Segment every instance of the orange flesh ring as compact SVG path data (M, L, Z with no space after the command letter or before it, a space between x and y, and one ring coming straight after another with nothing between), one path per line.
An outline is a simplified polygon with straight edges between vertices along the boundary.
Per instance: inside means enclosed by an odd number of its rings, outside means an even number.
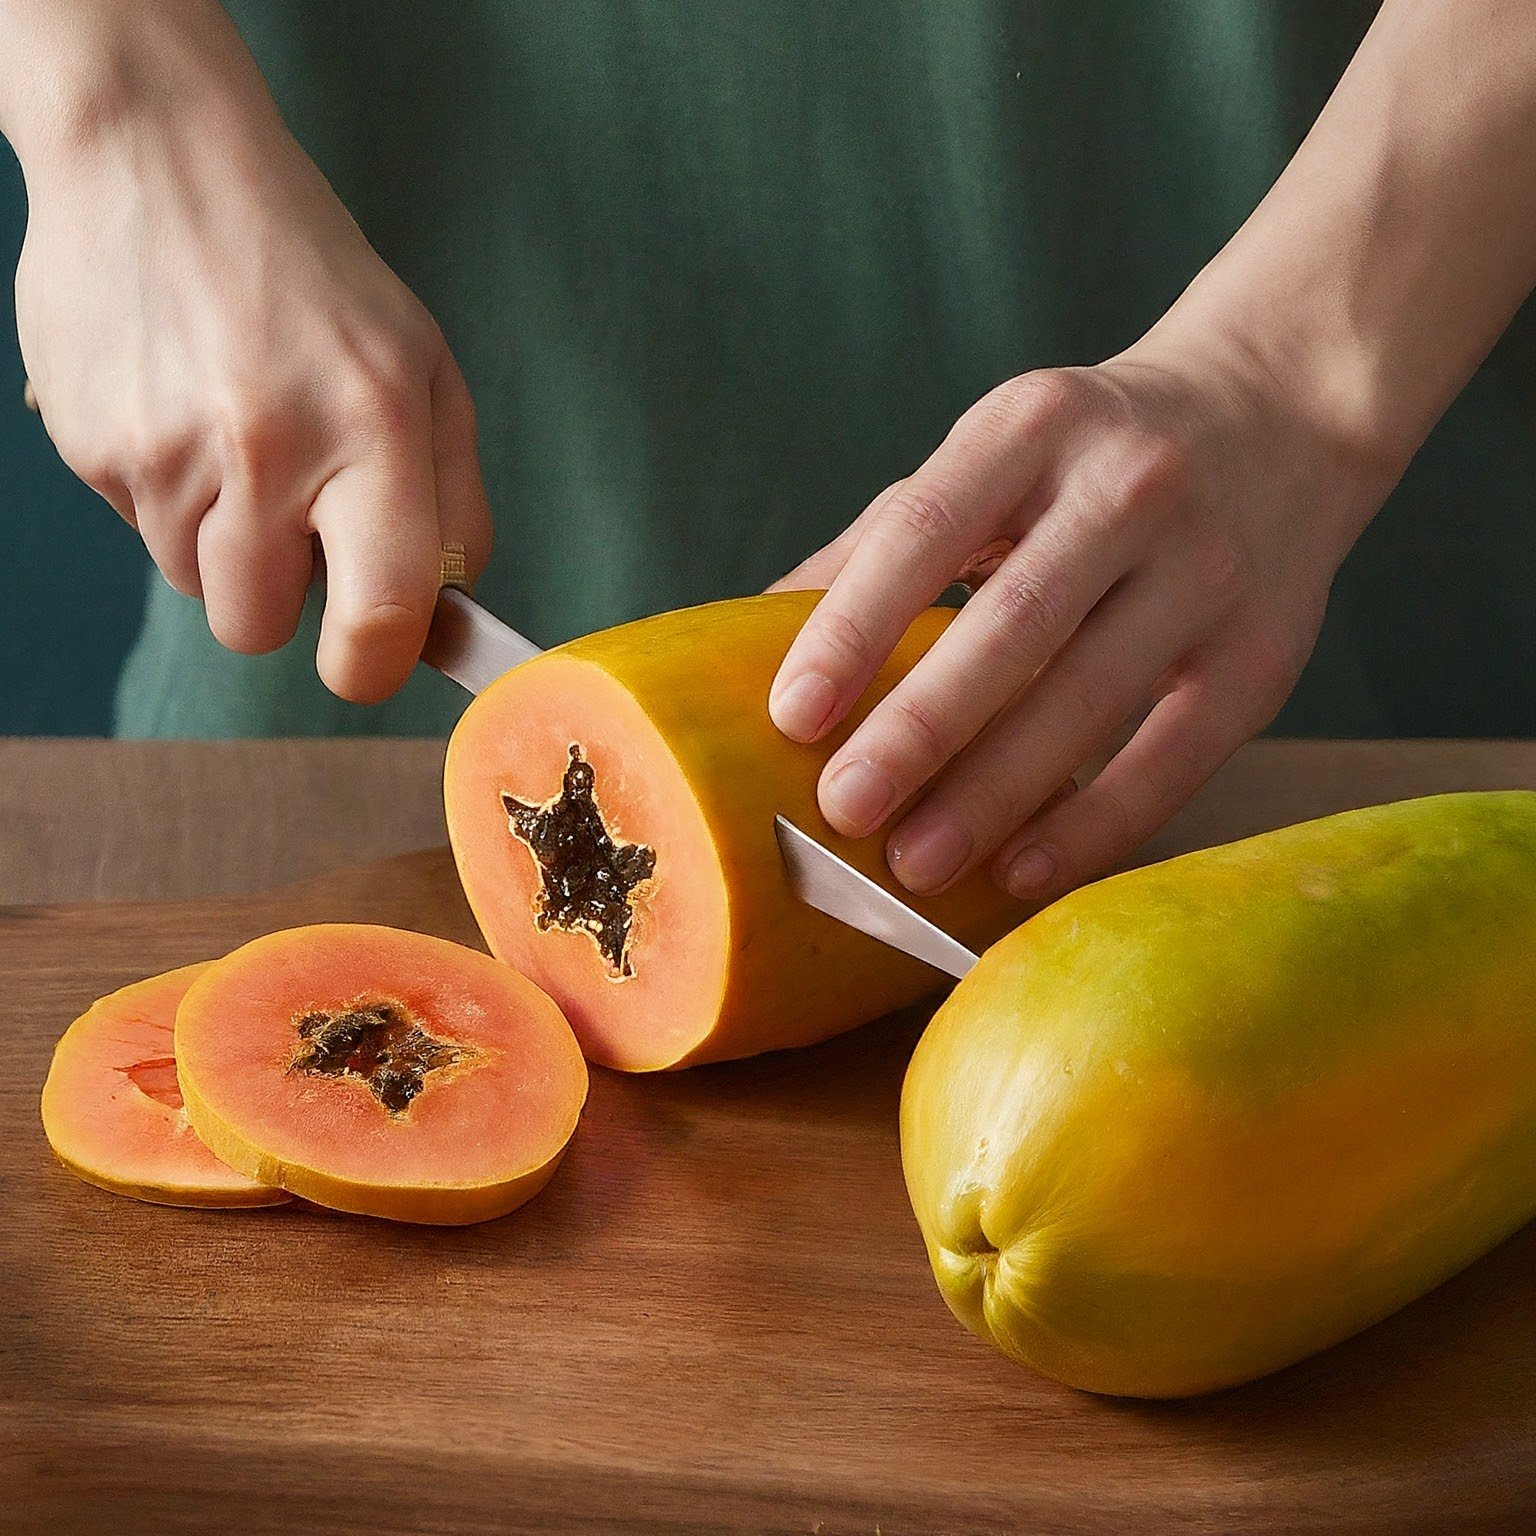
M179 969L127 986L98 1001L70 1027L57 1045L42 1097L42 1117L46 1133L60 1161L80 1178L112 1191L155 1203L210 1207L261 1206L287 1202L287 1193L252 1180L223 1163L201 1142L187 1119L175 1073L173 1030L176 1008L191 984L209 968L205 963Z
M189 1114L205 1140L236 1167L312 1200L344 1210L421 1221L462 1222L503 1214L533 1194L551 1175L573 1132L587 1091L586 1069L568 1026L556 1006L528 980L483 954L427 935L365 925L334 924L266 935L234 952L190 989L177 1018L177 1060ZM333 1013L386 1002L447 1048L452 1059L424 1073L420 1090L400 1111L389 1110L362 1076L309 1073L296 1066L306 1047L300 1023L318 1010Z
M494 953L560 999L589 1056L601 1062L621 1062L640 1040L644 1054L680 1058L707 1034L719 1009L726 968L729 918L723 873L702 813L673 754L630 693L598 667L565 656L549 656L537 705L510 715L486 710L473 723L478 729L454 739L451 752L506 766L485 770L490 789L465 807L462 833L455 840L466 891L495 893L496 910L481 922ZM509 794L542 802L559 792L571 745L578 745L596 775L595 798L610 836L658 850L654 875L636 893L628 951L634 974L613 978L590 934L535 926L531 918L542 886L538 864L525 843L512 835L496 782ZM660 931L688 934L686 964L649 941ZM575 974L585 985L568 985Z

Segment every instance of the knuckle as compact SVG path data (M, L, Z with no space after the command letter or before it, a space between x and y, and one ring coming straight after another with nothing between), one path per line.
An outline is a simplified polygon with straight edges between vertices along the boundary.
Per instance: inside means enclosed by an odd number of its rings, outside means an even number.
M1012 570L1005 564L983 585L981 594L997 635L1010 651L1038 655L1041 661L1045 659L1042 653L1061 632L1064 618L1060 600L1039 573L1027 568Z
M949 760L959 748L953 727L944 723L944 715L922 698L908 696L893 699L894 722L897 732L909 739L910 750L904 755L935 767Z
M430 620L435 600L435 592L429 596L426 587L414 587L404 582L396 582L371 592L364 597L349 617L348 627L356 633L369 635L425 629Z
M1203 596L1223 605L1231 601L1246 583L1247 563L1236 539L1224 531L1208 526L1197 531L1186 543L1186 556L1191 564L1191 574Z
M375 373L359 393L356 403L357 414L374 428L391 438L399 436L409 429L418 412L418 392L403 374Z
M832 610L818 616L816 622L817 636L839 661L855 669L863 669L872 662L874 655L874 642L858 622L840 611Z
M51 435L56 449L65 465L85 484L96 491L104 493L116 482L122 478L119 473L120 463L116 456L101 443L90 440L89 436L55 428Z
M1020 776L1000 770L977 777L965 786L964 795L966 819L972 830L976 848L995 847L1010 830L1020 825L1029 815L1028 788Z
M1127 451L1119 474L1118 499L1122 504L1134 509L1167 507L1187 497L1192 487L1193 471L1189 449L1182 441L1167 435L1147 434L1139 437Z
M1305 657L1286 635L1273 626L1261 625L1251 628L1245 647L1244 661L1248 682L1248 692L1253 702L1266 713L1273 714L1284 703L1301 672Z
M180 444L167 438L156 437L139 442L132 453L127 478L130 484L165 485L175 481L186 461L186 453Z
M1034 427L1055 420L1071 410L1077 399L1077 386L1068 369L1041 369L1009 379L992 391L988 399L1013 422L1022 418Z
M158 424L122 425L117 431L107 431L101 434L101 446L87 455L92 478L88 483L118 480L130 486L163 494L174 484L184 469L189 456L190 433Z
M269 480L290 436L286 413L256 393L241 391L226 397L217 413L213 429L220 461L230 475L252 485L263 485Z
M1093 812L1096 824L1095 865L1100 868L1113 863L1133 850L1141 839L1137 817L1124 792L1117 788L1103 786L1094 798Z
M392 322L380 351L381 357L393 354L400 359L409 361L414 371L420 372L446 348L446 341L440 328L427 308L407 288L400 291L401 304L393 313Z
M915 488L909 484L891 495L882 519L904 544L931 545L952 543L961 531L959 519L946 497L933 489Z

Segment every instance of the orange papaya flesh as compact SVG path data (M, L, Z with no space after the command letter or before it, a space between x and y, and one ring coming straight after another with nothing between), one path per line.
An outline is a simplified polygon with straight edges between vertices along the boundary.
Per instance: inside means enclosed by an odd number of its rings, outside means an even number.
M195 979L208 969L204 963L173 970L120 989L99 1000L69 1027L56 1046L42 1096L41 1112L45 1133L59 1160L81 1179L105 1189L154 1203L196 1207L268 1206L289 1201L289 1194L251 1179L223 1163L200 1140L187 1119L176 1076L173 1041L176 1008Z
M629 1071L671 1068L813 1043L923 998L943 984L937 973L800 904L787 882L772 823L781 812L964 941L985 944L1017 921L1022 912L981 871L936 898L915 899L902 892L886 866L883 834L855 841L832 833L817 809L816 781L831 753L940 635L954 611L935 608L919 616L848 720L819 744L794 744L774 728L765 707L773 674L820 593L785 593L733 600L657 616L572 641L513 669L472 701L449 741L444 806L461 881L491 952L536 980L563 1008L590 1060Z
M215 964L189 988L176 1017L176 1059L180 1085L193 1126L222 1159L250 1176L336 1210L408 1221L458 1225L504 1215L536 1194L552 1176L577 1126L589 1085L585 1061L560 1009L528 979L482 953L424 934L370 925L328 924L285 930L256 939Z

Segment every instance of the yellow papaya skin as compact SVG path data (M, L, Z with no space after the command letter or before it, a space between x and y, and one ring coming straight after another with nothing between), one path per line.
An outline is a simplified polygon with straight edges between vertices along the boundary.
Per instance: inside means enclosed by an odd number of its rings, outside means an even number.
M993 945L936 1014L910 1062L901 1104L902 1157L909 1194L942 1295L964 1324L1017 1360L1067 1384L1100 1393L1161 1398L1199 1394L1262 1376L1362 1330L1459 1271L1536 1215L1536 792L1443 795L1345 813L1115 876L1066 896Z

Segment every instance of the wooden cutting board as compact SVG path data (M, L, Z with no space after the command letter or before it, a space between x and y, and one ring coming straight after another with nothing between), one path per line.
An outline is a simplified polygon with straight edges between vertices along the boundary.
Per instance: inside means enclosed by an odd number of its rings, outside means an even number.
M461 1230L399 1227L302 1208L207 1214L145 1206L77 1183L54 1164L37 1121L37 1099L54 1037L96 996L135 977L215 954L269 928L329 918L394 922L476 942L445 850L377 863L248 900L0 909L0 1011L9 1069L0 1080L0 1528L9 1533L335 1532L898 1533L1217 1532L1492 1532L1536 1529L1536 1227L1367 1335L1264 1382L1191 1404L1141 1404L1089 1398L1021 1371L960 1329L938 1299L902 1189L895 1127L900 1078L921 1019L896 1017L814 1050L642 1080L596 1071L582 1131L549 1190L512 1218Z

